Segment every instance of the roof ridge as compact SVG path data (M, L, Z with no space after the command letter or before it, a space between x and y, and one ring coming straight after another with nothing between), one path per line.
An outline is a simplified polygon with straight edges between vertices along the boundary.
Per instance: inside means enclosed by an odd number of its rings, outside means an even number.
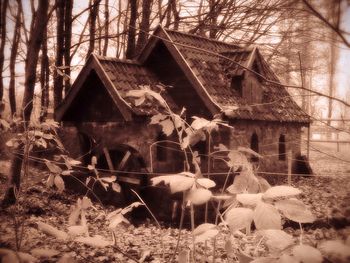
M239 46L239 45L222 41L215 39L213 39L203 36L190 33L176 30L166 28L162 28L167 32L171 32L178 33L184 35L190 36L207 40L212 42L216 42L222 44L229 45L235 47L237 49L243 48Z
M94 55L98 60L113 61L111 62L125 63L137 65L141 65L140 64L138 61L130 59L120 59L120 58L104 56L95 54Z

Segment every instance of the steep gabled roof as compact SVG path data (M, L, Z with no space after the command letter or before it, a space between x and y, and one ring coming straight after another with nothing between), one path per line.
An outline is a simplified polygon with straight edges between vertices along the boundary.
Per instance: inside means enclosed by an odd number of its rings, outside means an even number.
M60 121L79 92L86 80L92 70L94 70L103 83L118 109L120 110L124 119L128 121L132 119L132 114L141 115L148 115L156 112L157 108L153 104L145 103L138 107L131 107L131 99L125 96L128 91L139 89L143 86L149 86L155 89L156 85L160 83L157 77L147 69L143 67L138 63L136 61L105 57L92 54L87 61L64 100L56 110L55 120ZM161 94L165 97L170 105L175 105L166 93Z
M154 87L160 82L157 76L143 65L152 52L156 52L157 43L162 41L191 84L206 107L213 115L230 106L238 106L238 109L230 117L234 119L261 120L272 121L310 123L310 119L295 102L283 86L260 80L263 93L263 102L252 106L244 97L238 95L236 91L231 88L230 79L226 71L229 68L229 75L242 75L247 71L256 70L267 79L279 83L278 79L262 56L257 48L241 48L235 45L181 32L165 29L159 26L152 35L138 58L134 61L91 55L63 102L56 111L56 119L61 120L63 116L78 93L91 70L95 71L110 94L125 120L131 120L133 114L139 115L150 114L157 110L152 104L145 104L140 107L132 107L128 98L125 97L126 92L133 89L139 89L143 84ZM170 105L176 107L168 93L162 93ZM227 56L230 60L225 59Z
M140 62L146 61L154 46L156 41L163 41L166 45L174 50L173 53L175 57L180 57L179 65L183 67L184 73L189 72L197 80L192 83L204 101L211 102L220 110L234 105L239 107L230 118L257 120L310 123L310 118L301 109L290 96L286 89L282 86L263 81L262 84L264 101L258 105L251 105L245 98L240 96L232 89L230 84L231 80L227 75L225 63L223 56L227 57L236 63L231 63L230 74L241 75L247 70L258 70L253 68L254 64L258 66L259 73L267 79L280 83L278 79L261 55L257 48L241 48L235 45L213 40L203 37L180 32L166 29L159 27L140 56ZM205 92L201 92L204 88Z

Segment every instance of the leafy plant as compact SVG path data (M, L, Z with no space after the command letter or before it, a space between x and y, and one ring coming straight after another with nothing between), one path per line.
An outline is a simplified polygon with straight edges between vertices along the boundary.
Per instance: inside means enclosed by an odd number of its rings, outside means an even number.
M202 140L209 140L212 130L218 130L219 126L231 127L220 119L216 118L209 120L197 116L192 117L192 123L188 123L184 116L185 108L178 114L174 113L160 94L153 91L149 87L144 87L140 90L129 91L127 96L135 98L134 105L139 106L149 100L158 102L162 110L153 116L150 123L160 125L163 133L167 136L171 137L175 130L177 137L177 143L183 151L185 158L186 166L184 172L154 177L151 181L154 186L163 183L169 186L171 193L183 192L183 200L178 241L173 257L177 251L180 239L183 218L185 207L190 207L193 242L193 246L188 257L188 250L179 252L179 262L188 262L190 257L195 262L196 243L214 240L213 263L215 259L215 238L220 232L220 224L229 230L227 240L226 248L228 255L242 259L242 252L233 250L231 243L238 231L245 231L245 235L252 235L251 228L253 222L256 229L253 234L260 237L259 244L263 242L273 253L273 257L252 259L246 262L300 262L322 262L321 253L315 248L303 244L303 238L302 223L313 223L315 218L302 201L295 198L302 192L298 189L288 185L271 187L265 179L255 175L254 168L247 157L252 155L259 158L263 157L249 148L239 147L232 150L221 144L217 146L215 151L211 152L209 147L208 156L223 161L228 167L226 179L220 193L210 190L216 185L215 181L203 177L200 168L200 158L197 152L192 151L192 146ZM217 205L215 224L205 223L195 227L193 218L194 212L194 206L207 203L216 201ZM295 244L293 238L282 230L282 218L299 223L301 231L299 244ZM233 173L237 173L232 184L227 186L228 179ZM222 111L225 115L230 116L235 107ZM190 159L194 167L194 171L190 171ZM310 250L309 254L304 252Z

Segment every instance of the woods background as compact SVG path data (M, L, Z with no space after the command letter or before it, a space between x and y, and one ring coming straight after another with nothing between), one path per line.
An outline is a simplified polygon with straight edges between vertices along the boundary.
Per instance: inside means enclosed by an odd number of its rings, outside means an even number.
M0 87L0 99L4 102L5 108L2 117L9 119L15 114L29 120L35 104L35 119L44 120L47 116L62 100L88 56L93 52L100 55L131 59L138 55L154 28L159 24L171 29L187 32L229 42L243 46L259 45L267 61L271 64L283 83L296 87L290 88L290 92L306 112L317 118L350 118L349 104L350 100L349 78L345 74L350 52L349 29L349 1L339 0L272 0L132 0L128 1L108 0L58 0L54 1L38 0L25 1L19 0L1 0ZM315 96L314 91L319 92L327 96ZM341 101L334 101L328 97L338 97ZM300 85L308 90L298 89Z

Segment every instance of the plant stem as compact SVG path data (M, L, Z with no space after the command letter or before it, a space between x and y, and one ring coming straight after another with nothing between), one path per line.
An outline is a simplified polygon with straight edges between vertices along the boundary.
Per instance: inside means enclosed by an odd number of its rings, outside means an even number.
M191 225L192 237L193 249L192 254L193 262L195 262L195 238L193 233L194 233L195 226L194 219L194 208L192 202L190 208Z
M299 240L301 246L303 243L303 229L301 223L299 223L300 229L301 233L300 231L300 235Z
M185 197L183 192L183 197L182 208L180 222L179 227L179 231L176 247L173 254L171 259L170 262L173 262L176 254L178 250L181 237L181 233L183 225L184 216L185 210Z
M213 256L212 263L215 263L216 259L216 237L214 237L213 244Z

